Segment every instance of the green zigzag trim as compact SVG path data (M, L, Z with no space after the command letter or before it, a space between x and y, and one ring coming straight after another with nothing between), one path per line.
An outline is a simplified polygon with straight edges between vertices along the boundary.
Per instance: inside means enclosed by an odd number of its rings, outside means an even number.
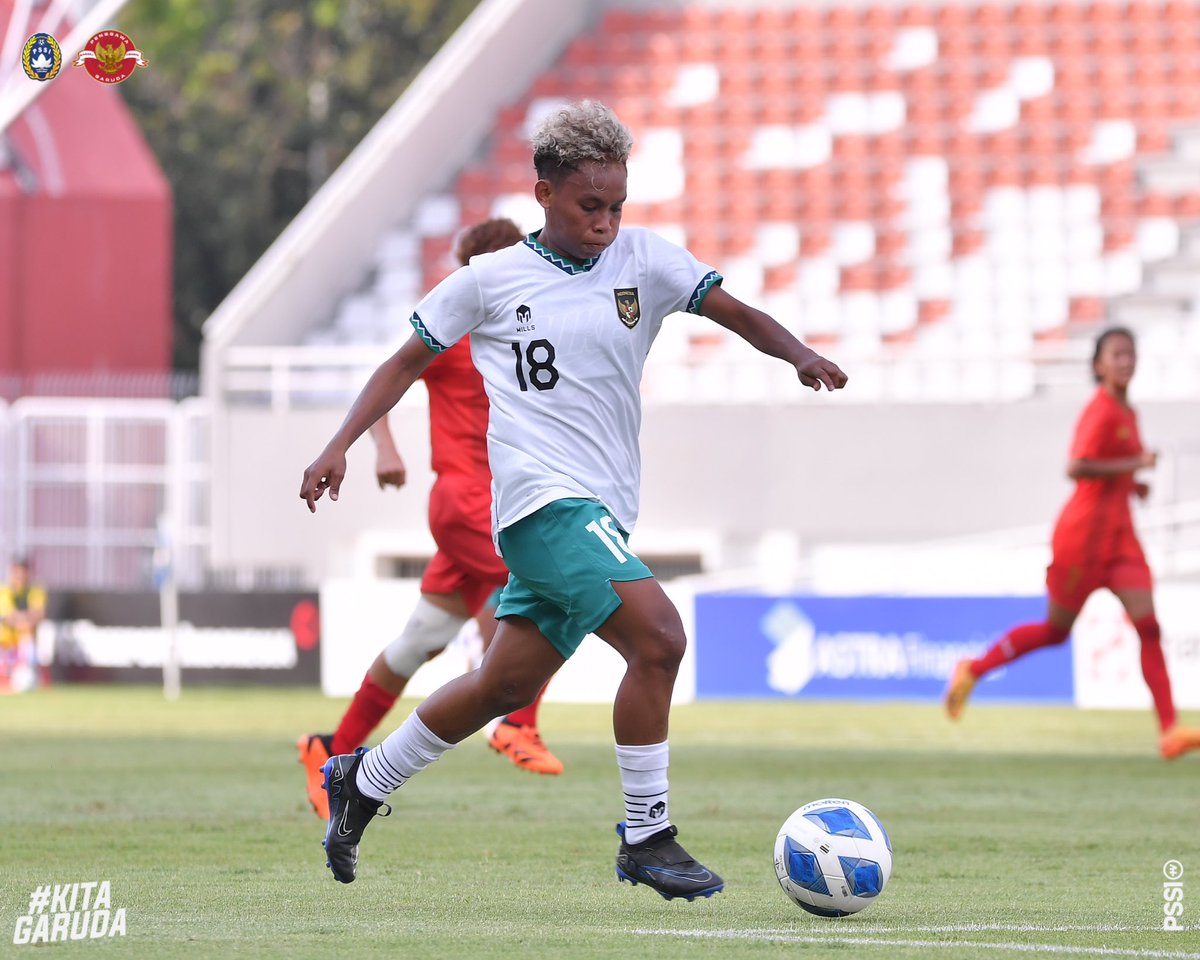
M436 353L443 352L448 348L430 334L418 314L414 312L410 319L410 322L427 346Z
M588 259L581 264L576 264L562 257L540 244L537 238L541 231L527 236L524 241L526 245L552 264L572 275L588 272L599 259L600 255Z
M709 291L712 287L721 283L724 279L717 271L712 270L700 282L691 296L686 308L686 312L698 314L703 301Z

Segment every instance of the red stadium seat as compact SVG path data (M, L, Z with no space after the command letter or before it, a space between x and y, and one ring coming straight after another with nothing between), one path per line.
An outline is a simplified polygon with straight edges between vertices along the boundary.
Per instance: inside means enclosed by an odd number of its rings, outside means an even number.
M839 289L844 293L858 291L873 291L878 289L878 272L873 262L843 267L840 272Z
M1158 20L1158 5L1152 0L1128 0L1125 6L1124 18L1127 23L1133 26L1141 26L1147 24L1155 24Z
M983 2L973 6L970 10L971 19L976 30L982 33L1006 30L1010 8L1005 4L993 2Z
M755 254L764 222L799 227L800 260L762 266L763 290L776 294L795 289L805 258L829 257L836 223L869 223L875 230L875 253L869 261L841 267L841 291L912 295L911 255L929 262L973 256L990 243L981 217L989 189L1093 185L1099 195L1105 250L1136 256L1136 223L1148 217L1200 218L1200 193L1142 195L1137 174L1142 157L1170 152L1174 127L1200 121L1200 3L1195 0L1040 0L942 0L934 4L781 4L762 0L758 3L607 9L596 32L571 43L556 65L543 72L520 101L500 112L489 150L487 171L469 167L455 183L464 221L487 215L497 193L529 189L524 122L533 97L590 95L610 103L640 139L648 128L677 129L683 138L684 196L627 207L630 222L683 227L693 252L712 263ZM789 168L797 159L785 155L777 168L754 169L746 165L760 128L825 123L831 93L881 94L890 90L904 97L904 123L896 130L840 132L833 136L831 161L808 169ZM1004 89L1013 79L1016 57L1051 57L1055 79L1049 92L1021 102L1016 125L981 133L967 127L984 92ZM682 65L717 63L721 92L709 102L679 107L670 101ZM936 28L939 54L932 64L909 69L888 65L898 30L917 27ZM1094 152L1101 119L1136 124L1136 154L1114 163ZM1106 301L1089 295L1070 300L1070 324L1103 320ZM942 323L954 313L953 301L927 298L917 306L919 324ZM941 198L936 166L922 161L944 157L949 198ZM695 347L698 351L722 350L722 337ZM889 343L912 335L909 330L890 330ZM1065 328L1055 325L1048 336L1063 336Z
M968 30L971 24L972 15L969 6L962 3L946 2L934 9L934 18L939 31L948 31L955 30L964 31Z
M923 300L918 302L918 325L932 324L943 320L950 316L953 304L947 300Z
M1187 220L1193 220L1200 219L1200 192L1177 195L1174 199L1175 216L1180 219Z
M1009 19L1020 28L1020 32L1040 32L1044 30L1048 19L1048 6L1038 0L1020 0L1009 7Z
M814 257L822 255L829 250L831 243L831 236L828 228L817 225L813 225L801 230L800 249L801 257Z
M1077 0L1055 0L1050 5L1048 11L1050 24L1062 32L1078 32L1082 30L1087 10L1085 6Z
M1132 227L1128 222L1115 223L1110 226L1106 225L1103 248L1106 253L1129 248L1134 244L1134 232Z
M1094 29L1101 27L1107 27L1120 31L1123 24L1123 13L1118 3L1113 0L1092 0L1085 8L1085 17L1092 25Z
M911 3L903 5L900 9L897 20L899 26L904 27L931 26L934 24L934 10L932 6L922 3Z
M1137 141L1137 149L1140 154L1148 154L1167 153L1172 147L1172 137L1170 127L1162 123L1145 123L1139 126Z
M797 277L797 263L793 261L786 264L766 266L763 272L763 291L767 293L777 292L790 289L795 286Z
M964 227L955 230L953 240L953 253L955 257L963 257L979 251L984 245L985 239L984 234L981 230L970 227Z
M1089 323L1099 323L1105 319L1106 311L1105 300L1095 297L1079 297L1070 299L1069 308L1069 318L1072 322Z

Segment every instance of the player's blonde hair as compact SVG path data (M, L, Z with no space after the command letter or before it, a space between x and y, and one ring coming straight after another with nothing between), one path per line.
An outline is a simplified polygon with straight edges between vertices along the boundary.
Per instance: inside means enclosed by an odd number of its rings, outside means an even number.
M538 126L531 139L534 167L540 179L557 179L586 162L626 164L633 144L631 132L607 106L597 101L584 100L563 107L549 114Z

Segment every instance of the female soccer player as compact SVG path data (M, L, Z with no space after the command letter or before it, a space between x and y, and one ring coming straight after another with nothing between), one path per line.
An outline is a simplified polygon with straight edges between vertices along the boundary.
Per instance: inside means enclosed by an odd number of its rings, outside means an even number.
M302 735L297 742L299 758L306 771L308 799L319 816L327 820L329 812L322 768L330 756L354 752L388 713L419 666L451 643L469 618L475 617L486 647L496 629L494 595L506 583L508 572L491 541L491 480L486 445L488 406L482 378L472 363L469 346L464 342L438 356L420 375L428 390L432 464L436 478L429 501L430 528L438 548L421 581L421 596L399 636L376 657L333 733ZM536 727L541 692L533 703L501 719L489 736L489 745L524 770L551 775L562 773L563 765L543 743ZM518 244L524 236L513 221L501 217L465 229L455 245L456 260L463 266L474 256ZM384 416L369 429L376 446L376 475L380 487L404 485L408 474Z
M1076 424L1067 473L1076 483L1075 491L1060 515L1052 539L1053 559L1047 571L1048 612L1046 621L1014 627L981 657L956 663L945 697L945 707L951 719L958 719L977 681L981 676L1034 650L1065 642L1088 596L1097 589L1108 587L1121 601L1140 638L1142 673L1151 692L1161 731L1160 752L1168 760L1200 746L1200 731L1178 726L1153 603L1151 574L1135 532L1130 511L1130 496L1148 497L1149 485L1136 479L1136 471L1156 465L1156 454L1143 448L1134 411L1128 404L1127 390L1136 368L1136 352L1133 334L1125 328L1110 328L1097 338L1092 363L1098 388Z
M686 641L679 615L652 574L625 542L638 517L640 381L647 352L665 316L684 309L715 320L763 352L792 364L801 382L814 389L840 389L848 378L835 364L817 355L771 318L723 291L717 271L647 230L620 228L632 136L605 105L586 101L551 114L533 135L534 195L546 214L544 228L515 246L476 258L425 296L411 319L416 334L373 374L333 438L305 472L299 494L312 511L325 490L335 501L346 470L346 449L398 400L435 355L469 334L473 359L484 378L490 404L488 450L494 480L493 527L498 546L511 574L498 606L499 627L480 668L448 683L422 702L397 731L362 756L338 755L325 764L331 814L325 840L328 863L339 882L354 881L360 835L391 792L494 717L527 703L591 631L613 646L628 664L614 703L613 723L626 812L617 857L618 877L650 886L666 898L711 896L724 882L680 847L668 814L668 719L672 690Z

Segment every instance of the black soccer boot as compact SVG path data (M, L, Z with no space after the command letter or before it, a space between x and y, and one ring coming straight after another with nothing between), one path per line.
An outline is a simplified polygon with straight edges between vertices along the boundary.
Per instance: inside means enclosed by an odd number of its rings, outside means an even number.
M342 754L331 757L323 767L329 806L329 820L323 844L327 855L327 864L338 882L351 883L355 879L359 844L365 827L374 816L390 816L392 808L388 804L363 796L357 788L355 779L365 748L360 747L353 755Z
M724 888L724 880L691 857L675 839L679 830L673 825L666 827L640 843L630 844L625 841L625 821L617 823L617 832L621 838L616 861L616 872L619 880L646 884L668 900L680 897L690 902L697 897L710 897Z

